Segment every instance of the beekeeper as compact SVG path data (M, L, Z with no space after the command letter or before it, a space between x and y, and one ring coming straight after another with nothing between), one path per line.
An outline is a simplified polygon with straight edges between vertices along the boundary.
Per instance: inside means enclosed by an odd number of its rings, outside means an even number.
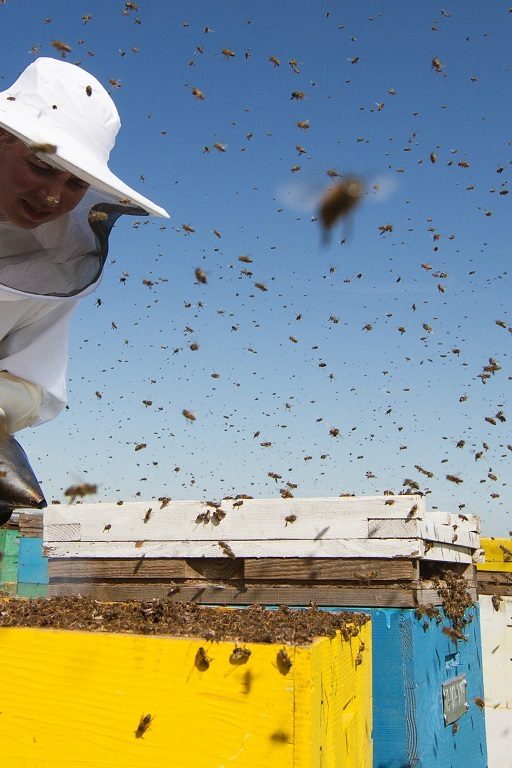
M0 95L0 417L9 433L43 423L57 416L66 404L69 323L79 300L94 291L100 282L107 253L109 232L120 214L168 216L166 211L133 190L110 171L107 164L121 122L112 100L98 80L78 66L56 59L40 57L25 70L14 84Z

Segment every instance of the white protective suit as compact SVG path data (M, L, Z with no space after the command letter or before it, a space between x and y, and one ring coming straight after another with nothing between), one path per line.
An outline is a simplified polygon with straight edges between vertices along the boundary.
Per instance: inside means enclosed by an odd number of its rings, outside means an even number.
M24 230L4 220L0 220L0 417L4 416L8 432L14 432L28 426L39 425L56 417L65 406L67 398L67 368L69 331L71 316L80 299L94 291L100 282L108 250L108 236L115 221L122 213L146 216L144 209L113 204L106 194L90 188L80 203L73 211L54 221L30 230ZM88 215L92 207L108 214L108 219L89 222Z

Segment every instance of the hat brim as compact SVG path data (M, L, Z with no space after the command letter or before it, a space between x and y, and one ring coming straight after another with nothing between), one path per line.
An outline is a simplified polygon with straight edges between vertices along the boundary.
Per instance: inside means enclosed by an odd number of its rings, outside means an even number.
M164 218L170 218L166 210L141 195L122 181L119 177L112 173L106 164L100 164L95 156L73 140L70 136L43 129L37 122L27 120L26 115L20 118L0 107L0 126L17 137L27 145L38 144L49 144L56 147L55 153L39 152L37 154L48 159L49 163L76 176L89 184L94 188L116 198L121 204L129 206L136 205L142 208L150 214Z

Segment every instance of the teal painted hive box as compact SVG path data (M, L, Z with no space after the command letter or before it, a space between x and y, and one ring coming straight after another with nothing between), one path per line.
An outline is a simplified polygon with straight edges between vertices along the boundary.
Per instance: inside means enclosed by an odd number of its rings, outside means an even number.
M0 592L2 592L13 595L17 593L19 549L20 535L18 530L6 529L0 529Z

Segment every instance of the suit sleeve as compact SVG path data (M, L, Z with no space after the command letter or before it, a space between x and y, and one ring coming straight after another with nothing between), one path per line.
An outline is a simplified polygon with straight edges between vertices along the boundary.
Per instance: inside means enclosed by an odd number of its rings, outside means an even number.
M26 426L36 426L55 418L65 407L67 400L67 372L70 322L78 301L54 302L42 312L38 302L34 302L34 313L25 317L23 322L8 333L0 342L0 402L0 408L4 408L7 419L7 426L14 426L13 432ZM2 386L4 394L2 403Z

